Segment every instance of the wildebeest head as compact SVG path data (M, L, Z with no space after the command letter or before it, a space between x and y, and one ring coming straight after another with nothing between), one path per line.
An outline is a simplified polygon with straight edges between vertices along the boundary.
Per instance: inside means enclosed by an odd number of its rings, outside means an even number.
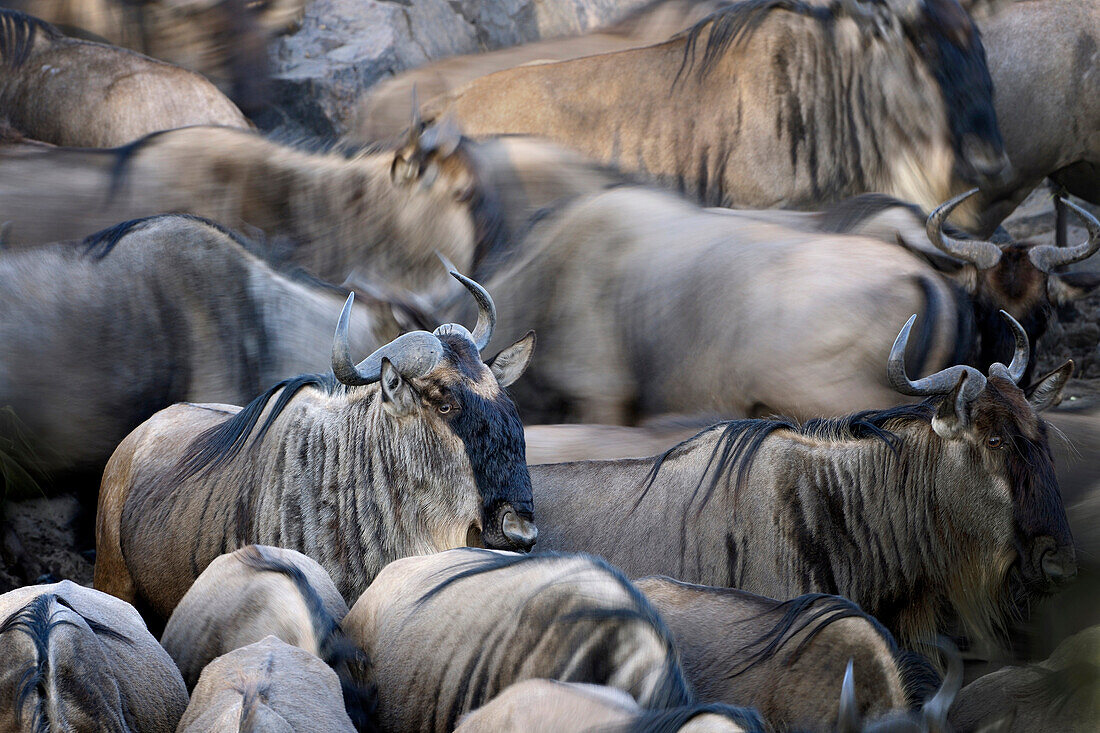
M926 231L931 243L948 255L965 263L957 278L975 301L976 317L982 343L979 364L983 366L995 362L997 354L1005 354L1014 338L995 315L1002 309L1022 323L1033 345L1045 333L1053 307L1066 304L1091 292L1100 282L1096 275L1059 273L1060 269L1088 258L1100 250L1100 221L1072 202L1062 199L1083 221L1089 233L1087 241L1071 247L1017 243L999 244L978 240L956 239L944 233L943 224L954 208L979 190L973 189L942 204L928 217ZM1024 373L1025 381L1031 375L1029 370Z
M423 455L417 457L439 474L436 479L457 495L451 505L462 507L468 489L480 497L479 518L470 528L488 548L528 551L536 541L531 486L526 464L523 428L515 406L503 389L520 377L530 360L534 345L533 331L486 363L481 362L480 352L489 344L496 321L496 310L490 295L478 284L452 270L452 274L474 295L480 310L473 333L457 323L444 324L433 331L412 331L379 349L357 365L351 359L348 343L348 327L354 295L349 295L337 329L333 351L333 371L339 381L350 387L379 383L383 410L396 422L398 434Z
M1014 333L1015 347L1011 364L993 363L986 376L971 366L954 366L914 382L905 374L904 351L915 316L903 328L893 346L888 363L888 377L892 386L903 394L924 396L943 395L931 424L939 444L931 449L939 453L936 474L929 477L942 510L952 516L969 518L965 532L982 537L983 549L1007 560L1014 559L1026 589L1039 592L1072 579L1076 572L1074 548L1053 465L1046 424L1037 414L1059 401L1063 387L1073 371L1072 360L1041 379L1025 393L1017 384L1027 367L1029 348L1026 332L1007 312L1000 311Z
M1009 164L993 106L993 84L987 67L985 51L977 28L970 16L956 0L844 0L852 14L869 16L884 29L893 17L899 26L893 31L902 34L913 47L938 84L942 95L955 154L955 172L961 179L978 184L999 181L1007 173Z

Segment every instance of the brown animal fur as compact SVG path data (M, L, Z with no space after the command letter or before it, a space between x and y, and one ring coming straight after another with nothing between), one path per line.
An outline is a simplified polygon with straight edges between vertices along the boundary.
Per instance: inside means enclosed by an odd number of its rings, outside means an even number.
M88 731L172 733L187 705L187 690L172 660L149 633L140 616L131 606L103 593L65 581L50 585L25 586L0 596L0 727L7 731Z
M836 730L841 684L849 658L854 661L857 696L862 717L876 717L894 709L907 707L907 698L892 639L874 621L845 599L826 596L803 606L796 599L785 603L737 590L693 585L662 577L648 577L634 581L668 625L691 685L701 701L734 703L754 707L776 730ZM800 610L789 626L782 626L785 612L796 607ZM771 641L780 644L774 651L767 651Z
M337 677L328 666L304 650L291 646L272 636L218 657L204 669L178 728L179 733L352 733L355 729L344 710Z
M112 147L127 143L151 132L190 125L225 125L246 128L251 126L234 104L200 75L139 54L97 43L67 38L51 26L21 13L0 9L0 113L27 137L53 144L80 147Z

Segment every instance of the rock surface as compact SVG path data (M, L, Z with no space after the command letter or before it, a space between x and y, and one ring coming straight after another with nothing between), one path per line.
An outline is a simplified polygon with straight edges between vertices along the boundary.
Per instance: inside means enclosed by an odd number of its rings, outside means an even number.
M540 39L575 35L613 22L626 13L644 4L646 0L314 0L307 8L299 29L275 42L272 53L275 111L260 124L302 134L328 136L344 134L358 96L379 80L409 68L452 55L488 50Z

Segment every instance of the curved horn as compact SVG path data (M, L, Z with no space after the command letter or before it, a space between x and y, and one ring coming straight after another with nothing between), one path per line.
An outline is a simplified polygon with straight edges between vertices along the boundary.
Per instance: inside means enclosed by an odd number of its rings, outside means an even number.
M962 374L966 373L968 378L960 396L960 401L965 402L973 400L985 388L986 378L977 369L964 365L956 365L916 381L911 380L906 374L904 357L910 332L917 317L915 313L908 320L899 333L891 349L887 366L887 377L890 384L899 393L914 396L926 396L948 394L957 385Z
M843 679L839 704L837 722L837 733L856 733L861 730L862 726L854 689L853 672L853 659L849 658Z
M1014 383L1018 384L1027 369L1029 357L1029 340L1026 332L1016 319L1004 310L1000 310L1000 314L1013 332L1015 343L1014 352L1008 368L1001 363L994 363L989 367L989 376L997 376L1010 379Z
M948 667L947 673L944 677L940 688L933 697L922 706L922 717L928 725L927 730L946 730L947 715L950 707L962 686L963 676L963 665L961 656L954 644L942 636L935 643L942 650L947 657Z
M423 376L433 370L443 355L443 347L436 335L423 331L414 331L403 335L378 349L356 366L352 361L348 339L349 322L355 296L352 292L345 303L335 333L332 354L333 373L340 382L350 386L359 386L374 383L380 379L382 359L386 357L403 377Z
M977 193L979 189L974 188L943 203L930 214L926 223L926 232L929 239L934 246L952 257L966 261L981 269L987 269L994 266L1000 261L1002 254L1001 249L994 244L978 240L962 240L951 238L943 233L943 223L953 210L963 201Z
M412 108L408 139L407 144L415 146L419 146L419 141L421 134L422 121L416 86L414 83L411 93L411 102Z
M496 325L497 317L495 305L489 293L480 285L471 279L466 277L455 270L451 270L450 274L456 279L472 294L478 305L479 312L477 322L471 336L473 341L479 352L483 351L490 342Z
M1048 245L1037 246L1030 249L1028 255L1033 265L1042 272L1048 273L1057 268L1087 259L1100 250L1100 221L1082 208L1064 198L1060 198L1061 202L1074 211L1084 223L1088 231L1088 239L1083 243L1070 247L1059 247Z

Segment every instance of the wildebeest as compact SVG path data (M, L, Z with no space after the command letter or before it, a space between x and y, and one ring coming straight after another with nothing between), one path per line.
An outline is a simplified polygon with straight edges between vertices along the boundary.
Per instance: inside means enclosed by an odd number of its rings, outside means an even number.
M928 397L918 404L796 424L782 419L723 422L653 459L585 462L531 466L532 483L540 515L540 549L592 552L605 557L630 575L665 574L690 582L739 588L778 599L816 591L844 595L881 621L906 648L928 640L954 616L972 636L989 636L1013 607L1013 596L1036 594L1071 579L1075 572L1074 550L1051 459L1046 426L1037 413L1055 403L1073 368L1070 361L1024 392L1016 383L1026 367L1028 348L1025 331L1013 322L1017 342L1010 365L994 364L986 375L968 366L955 366L913 382L906 374L903 356L914 321L910 319L896 339L888 361L889 380L901 393Z
M1100 720L1100 626L1094 626L1065 640L1048 659L1037 664L1007 667L979 678L962 689L950 709L949 720L953 728L960 733L995 730L1007 733L1020 733L1035 731L1061 731L1079 733L1096 730Z
M653 46L559 62L530 65L489 75L427 105L428 117L453 114L467 134L526 133L547 137L630 172L640 172L694 196L709 205L808 208L863 192L885 192L929 209L968 185L1000 179L1007 164L992 102L992 88L979 35L968 14L953 0L810 3L797 0L746 0L721 9L672 40Z
M1095 0L1034 0L1027 2L1004 2L998 11L978 21L988 55L988 66L996 91L994 99L1006 150L1012 166L1012 176L997 185L983 188L975 202L980 218L974 232L985 237L1048 175L1070 193L1100 205L1100 77L1094 71L1100 60L1100 3Z
M670 421L636 427L590 424L525 425L526 460L529 465L587 460L600 460L649 457L665 451L670 447L697 434L700 430L713 424L717 419L708 420L700 418Z
M841 686L847 661L855 660L861 715L873 718L908 705L899 653L890 634L854 604L843 598L821 594L804 595L782 602L735 589L699 586L657 576L634 581L668 626L688 680L700 701L736 703L756 708L769 724L781 730L835 730Z
M536 156L541 145L527 140L480 144L464 141L453 128L426 128L391 150L314 153L277 143L252 132L225 128L195 127L154 134L119 149L99 151L60 149L32 153L0 151L0 221L11 221L10 243L13 248L82 237L123 220L170 211L204 216L233 228L255 227L282 245L273 254L328 280L339 283L354 269L365 269L375 278L420 292L442 278L436 251L466 271L508 243L507 226L497 192L515 202L517 224L525 220L528 208L541 206L578 183L542 164L536 181L515 170L515 159ZM576 179L606 179L575 164Z
M339 317L347 292L294 273L281 274L245 249L246 241L214 223L186 216L168 215L118 224L79 243L60 243L23 251L5 252L0 261L0 340L6 345L0 357L0 405L11 419L0 419L0 435L5 443L23 446L12 458L26 465L39 482L94 474L96 482L108 457L125 435L158 410L180 401L246 401L278 380L327 366L332 344L327 332ZM350 330L355 348L366 352L396 335L388 307L377 303L355 309Z
M350 677L348 663L359 660L359 655L340 630L339 622L347 612L347 605L326 572L319 564L298 552L272 547L251 545L218 557L202 572L174 610L161 637L161 644L177 664L189 690L195 686L204 668L215 658L272 636L309 652L333 667L341 681L347 712L358 725L365 725L373 706L370 694Z
M248 128L250 124L234 104L199 74L127 51L102 44L68 38L48 24L19 12L0 9L0 115L27 137L52 144L80 147L111 147L121 145L155 131L191 125L224 125Z
M645 710L628 694L619 689L583 683L573 683L547 679L529 679L511 685L483 706L463 717L455 733L498 733L502 731L523 731L527 733L560 733L564 731L602 731L606 733L625 733L632 731L655 733L740 733L757 727L745 719L743 710L717 704L700 704L671 708Z
M623 424L645 415L706 412L727 416L752 416L773 413L805 418L902 403L881 372L897 324L915 312L923 314L910 357L913 371L936 370L962 361L969 332L957 289L926 264L896 245L865 237L811 233L703 210L671 193L639 187L625 186L574 200L542 216L489 282L502 307L501 339L515 338L521 324L529 323L540 333L541 355L515 395L533 421L560 421L563 413L585 422Z
M368 655L378 694L377 718L383 730L451 731L462 715L483 705L509 685L527 679L547 678L605 685L628 692L643 708L679 707L694 702L665 627L644 597L616 570L597 558L580 555L521 555L474 549L462 549L433 555L406 558L389 564L356 602L342 624L346 632ZM758 720L754 713L746 713L746 721Z
M337 733L351 733L356 730L344 710L338 680L330 668L308 652L288 644L273 636L268 636L259 641L235 650L216 659L204 669L179 725L178 733Z
M271 36L290 30L301 17L306 0L266 0L259 2L244 0L218 0L214 2L193 2L174 0L4 0L2 4L28 13L64 28L68 34L121 46L199 73L212 80L246 110L255 111L266 102L266 85L268 74L268 43Z
M129 605L103 593L66 581L50 585L24 586L0 596L0 728L6 731L91 731L173 733L188 703L187 691L172 660L149 633L137 612Z
M1060 272L1063 268L1091 257L1100 249L1100 221L1080 207L1067 200L1062 202L1079 216L1088 231L1087 241L1068 247L1059 247L1051 244L999 243L951 237L944 232L943 223L955 207L977 193L975 188L940 205L928 218L927 231L929 241L946 254L962 263L950 276L961 284L971 297L976 329L981 336L975 364L984 368L1010 348L1014 335L1000 322L999 311L1006 310L1024 326L1033 347L1029 364L1034 360L1034 345L1046 331L1055 308L1088 294L1100 284L1100 276ZM1030 368L1023 376L1025 383L1030 381Z
M365 142L391 138L405 130L408 124L408 103L414 92L420 99L429 100L490 73L519 66L525 63L562 60L628 49L666 40L675 33L697 22L718 8L728 4L728 0L652 0L608 27L580 36L548 39L481 53L453 56L402 72L391 79L382 80L370 88L358 105L350 127L350 138Z
M301 551L323 565L346 600L356 598L386 563L402 557L483 542L487 547L528 550L536 540L528 473L524 459L522 427L515 406L502 389L519 377L533 353L533 332L485 364L479 355L491 338L497 312L491 298L477 283L453 273L473 294L480 310L473 334L458 323L404 334L355 365L347 342L352 295L341 314L332 347L332 373L295 376L276 384L244 407L180 404L154 415L121 442L104 471L97 518L96 587L139 604L154 617L166 618L198 575L215 557L245 544L266 544Z

